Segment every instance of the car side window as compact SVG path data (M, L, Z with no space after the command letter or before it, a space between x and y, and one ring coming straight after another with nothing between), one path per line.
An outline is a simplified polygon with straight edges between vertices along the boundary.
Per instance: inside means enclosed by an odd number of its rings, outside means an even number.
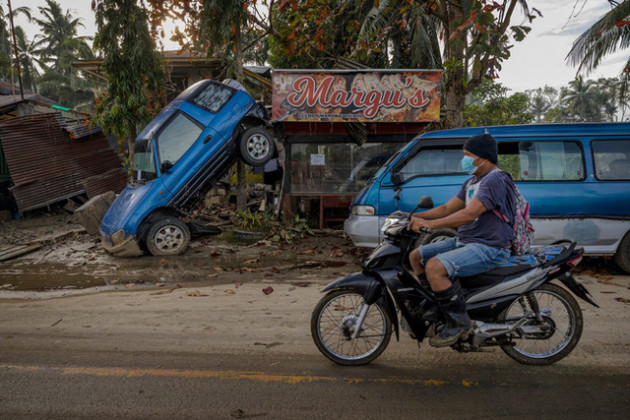
M578 143L574 141L528 141L517 142L503 142L498 145L499 154L498 167L503 170L510 172L516 181L574 181L583 180L585 176L583 153Z
M195 105L213 113L218 112L230 99L236 91L234 89L222 84L212 82L207 84L205 88L194 97L191 102Z
M592 142L592 147L596 177L600 180L630 180L630 140L596 140Z
M423 148L402 167L399 172L407 179L416 176L433 176L459 174L465 174L461 166L461 160L463 156L461 146L448 148L444 147Z
M203 129L187 116L180 112L175 116L161 132L157 135L157 142L160 159L160 165L168 160L174 165L194 143L202 133Z

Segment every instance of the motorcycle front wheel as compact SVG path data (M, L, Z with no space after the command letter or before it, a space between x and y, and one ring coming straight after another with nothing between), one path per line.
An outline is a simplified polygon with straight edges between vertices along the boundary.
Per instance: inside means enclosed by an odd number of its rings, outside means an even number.
M583 330L583 319L581 310L576 300L568 291L554 284L545 284L531 292L529 296L515 300L499 317L499 322L517 321L527 316L528 321L521 332L515 332L499 342L501 347L508 356L521 363L531 365L548 365L554 363L567 356L575 347L579 341ZM538 306L542 321L537 320L532 303Z
M336 290L328 293L317 304L312 314L311 323L311 331L314 342L321 353L329 359L341 365L352 366L367 364L379 356L385 349L389 343L392 331L392 326L390 318L385 308L377 303L368 306L364 319L356 335L356 325L360 320L360 315L365 303L363 297L359 292L352 290Z

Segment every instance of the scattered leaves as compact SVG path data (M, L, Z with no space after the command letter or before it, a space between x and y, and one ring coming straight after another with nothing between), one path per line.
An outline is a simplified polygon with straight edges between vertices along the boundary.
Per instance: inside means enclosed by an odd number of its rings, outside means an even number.
M266 295L272 294L271 293L275 290L271 287L267 287L263 289L262 288L262 292Z
M230 289L226 289L225 288L224 293L229 294L235 294L236 292L234 290Z
M189 292L188 291L187 296L194 297L199 297L208 296L208 295L197 290L193 290L195 291Z
M630 299L620 297L616 297L618 298L615 298L615 300L623 303L630 303Z
M309 287L311 283L312 282L304 281L302 282L296 282L290 283L294 286L299 287Z
M210 278L214 278L218 276L220 274L216 273L210 273L212 274L208 274L207 277Z

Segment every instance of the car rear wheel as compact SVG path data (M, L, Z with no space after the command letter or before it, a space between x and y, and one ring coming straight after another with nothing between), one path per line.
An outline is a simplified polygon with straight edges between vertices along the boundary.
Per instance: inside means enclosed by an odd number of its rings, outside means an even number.
M627 273L630 274L630 232L628 232L622 240L619 246L615 255L615 261L620 268Z
M268 162L275 154L275 143L268 131L261 127L252 127L244 132L240 139L239 149L242 160L249 165L254 166L261 166Z
M166 217L158 220L152 224L147 233L146 240L146 246L149 252L154 256L173 255L178 255L185 252L190 241L190 233L189 229L185 223L178 219L173 217Z

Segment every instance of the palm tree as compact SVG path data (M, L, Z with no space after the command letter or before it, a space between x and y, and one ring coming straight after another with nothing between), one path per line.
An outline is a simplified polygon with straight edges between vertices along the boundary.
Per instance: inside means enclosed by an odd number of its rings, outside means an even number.
M13 75L12 63L14 58L13 43L10 32L9 21L9 14L4 12L1 3L0 5L0 79L10 81ZM20 7L13 10L13 18L22 13L30 22L31 18L30 9L27 7ZM18 27L15 28L17 37L17 31L22 28Z
M39 57L39 62L43 69L43 75L37 80L41 93L67 106L73 107L89 103L94 96L91 90L91 84L85 79L81 77L77 69L72 66L72 61L79 59L86 59L93 58L92 50L87 42L91 37L78 36L78 29L83 26L80 18L74 18L69 11L64 12L60 5L54 0L46 0L47 7L38 7L43 18L32 18L40 26L41 32L36 38L31 48L33 54Z
M369 9L362 20L361 28L359 33L357 45L369 45L376 39L383 49L387 51L391 44L391 53L392 59L390 64L392 68L441 68L442 64L438 34L441 22L438 18L428 13L420 3L408 7L405 2L385 0L374 2L373 8ZM386 36L382 37L384 31Z
M65 76L69 76L74 72L70 62L79 58L90 58L94 57L87 41L91 38L86 36L78 36L78 27L84 27L80 18L73 18L69 10L64 13L59 4L54 0L46 0L47 7L39 7L39 11L43 15L43 19L32 18L40 27L42 33L36 37L35 48L44 63L50 64L49 69Z
M620 3L614 0L608 0L612 8L603 17L577 38L566 58L571 64L578 67L578 73L582 72L589 73L600 65L604 57L620 49L626 49L630 44L630 1L625 0ZM630 59L624 64L622 80L626 88L630 79Z
M561 101L563 105L567 107L567 110L575 121L601 121L601 112L600 107L597 102L597 92L595 82L591 80L584 80L583 76L579 76L570 82L568 88L563 89L561 96Z
M23 85L34 92L37 92L36 80L38 79L40 75L36 63L42 67L41 61L37 59L35 51L34 42L29 42L22 28L19 26L15 28L16 38L19 54Z

